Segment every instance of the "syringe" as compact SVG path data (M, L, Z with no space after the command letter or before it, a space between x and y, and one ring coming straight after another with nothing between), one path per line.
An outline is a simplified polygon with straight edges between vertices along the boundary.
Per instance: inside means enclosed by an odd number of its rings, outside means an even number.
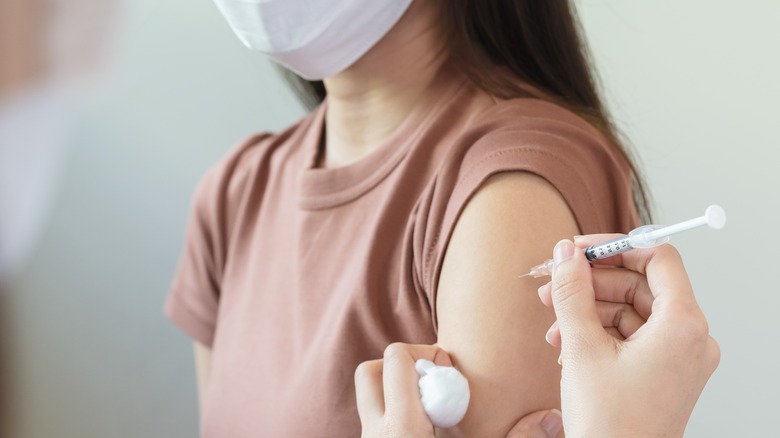
M700 217L669 226L657 225L647 225L634 229L627 235L599 244L588 247L585 251L586 258L590 261L608 258L634 249L655 247L668 242L671 235L706 225L713 229L722 229L726 223L726 213L719 205L711 205L706 210L704 215ZM531 268L530 272L517 278L532 277L536 278L551 275L554 267L554 261L550 259Z

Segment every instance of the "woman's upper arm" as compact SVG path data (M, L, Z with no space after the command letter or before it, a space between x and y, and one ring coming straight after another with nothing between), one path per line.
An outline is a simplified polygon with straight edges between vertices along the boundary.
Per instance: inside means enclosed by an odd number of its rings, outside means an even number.
M460 432L466 436L503 437L516 422L527 413L540 409L560 407L558 351L545 343L544 336L554 319L554 313L542 305L537 296L537 289L544 281L516 278L534 265L550 257L556 241L579 233L573 214L560 194L548 181L529 173L511 172L494 175L488 179L467 204L456 224L446 251L437 288L438 344L452 355L455 364L470 381L471 401L466 416L453 432Z
M194 351L196 375L197 387L198 391L199 405L202 406L203 398L208 381L211 363L211 349L196 341L194 343Z

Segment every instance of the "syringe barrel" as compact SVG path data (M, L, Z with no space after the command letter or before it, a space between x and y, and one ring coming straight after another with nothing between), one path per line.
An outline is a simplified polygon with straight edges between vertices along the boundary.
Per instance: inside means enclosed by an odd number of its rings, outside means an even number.
M623 253L634 248L630 244L631 236L622 236L603 243L590 246L585 251L586 258L590 261L604 259Z

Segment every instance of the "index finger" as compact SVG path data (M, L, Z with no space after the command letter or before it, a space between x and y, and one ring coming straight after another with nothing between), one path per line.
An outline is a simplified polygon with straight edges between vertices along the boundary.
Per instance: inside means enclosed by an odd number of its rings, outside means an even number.
M354 375L357 407L361 423L367 423L383 416L384 414L384 398L382 385L383 363L381 359L377 360L362 362L357 368Z

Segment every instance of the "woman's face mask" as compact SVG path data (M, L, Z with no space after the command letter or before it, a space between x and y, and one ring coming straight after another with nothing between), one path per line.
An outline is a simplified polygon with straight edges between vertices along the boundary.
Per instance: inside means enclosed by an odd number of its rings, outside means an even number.
M214 0L216 4L240 40L249 48L263 53L306 79L319 80L336 74L346 69L361 57L383 37L398 21L413 0Z

